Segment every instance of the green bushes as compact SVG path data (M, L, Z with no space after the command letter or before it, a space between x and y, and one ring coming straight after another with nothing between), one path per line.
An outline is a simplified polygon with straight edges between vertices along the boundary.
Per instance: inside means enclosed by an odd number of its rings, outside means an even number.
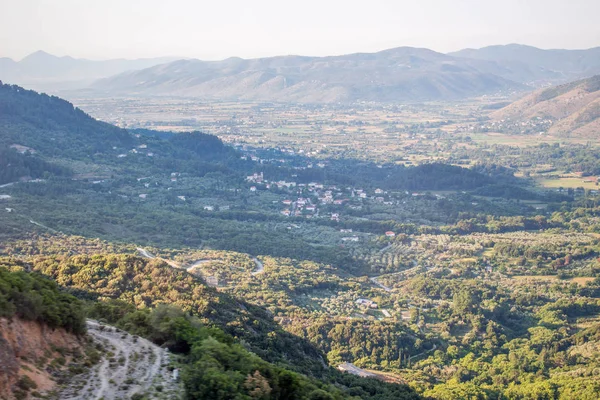
M85 333L85 320L81 302L72 296L61 292L55 283L36 274L23 272L11 272L4 268L0 268L0 316L9 318L16 316L24 319L43 323L53 328L63 328L70 332L79 335Z
M106 320L121 328L148 338L158 344L168 348L181 356L181 379L186 391L186 399L272 399L323 399L328 400L360 398L395 399L419 399L417 394L403 385L393 385L370 379L364 379L330 370L325 370L317 379L290 370L286 365L270 363L249 351L232 337L218 328L205 325L198 318L191 316L175 306L162 304L153 309L148 308L135 310L125 303L113 300L106 302L96 302L88 309L94 318ZM119 315L118 320L111 319Z

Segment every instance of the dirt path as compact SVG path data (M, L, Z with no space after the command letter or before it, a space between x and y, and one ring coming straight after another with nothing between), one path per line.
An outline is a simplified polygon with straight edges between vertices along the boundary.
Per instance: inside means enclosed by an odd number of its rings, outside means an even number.
M252 275L256 275L264 272L264 266L262 262L260 261L255 257L252 260L254 261L256 265L256 269L252 272Z
M202 259L196 261L185 269L189 272L190 272L197 268L202 266L202 265L216 261L220 261L219 260L207 259ZM256 275L264 272L264 266L262 262L255 257L251 259L255 263L256 267L251 273L252 275Z
M412 359L428 353L435 351L437 349L437 345L435 344L434 343L432 349L427 350L417 354L409 357L409 361L412 360Z
M351 363L346 362L344 363L343 363L338 366L338 370L340 370L348 373L354 375L362 377L376 377L376 374L355 366L355 365Z
M394 245L392 244L390 244L386 246L380 250L379 249L379 254L381 254L388 250L389 249Z
M150 259L154 259L156 257L150 253L146 250L142 248L136 248L136 249L142 256L143 257Z
M169 363L169 352L142 338L136 337L112 327L88 319L88 334L98 343L104 347L104 356L98 364L93 367L85 374L77 376L59 395L60 400L94 400L127 399L136 394L145 395L149 398L162 399L181 399L182 392L177 382L173 381L171 372L166 369Z

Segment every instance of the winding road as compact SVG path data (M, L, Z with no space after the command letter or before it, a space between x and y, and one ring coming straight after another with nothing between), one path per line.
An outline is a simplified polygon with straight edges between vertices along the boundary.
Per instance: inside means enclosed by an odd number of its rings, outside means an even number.
M392 289L389 287L377 281L377 279L381 277L382 276L377 276L379 277L374 277L370 278L370 281L381 288L388 292L391 292Z
M393 289L379 282L378 279L384 276L389 276L405 274L405 273L410 272L418 268L420 268L419 267L416 262L414 262L414 266L408 269L401 271L393 273L376 276L375 277L369 278L372 283L388 292L389 292Z
M154 256L154 255L143 248L136 248L136 249L142 256L142 257L150 259L157 259L157 258L163 261L171 266L175 268L181 268L181 266L173 261L169 260L159 257Z
M201 259L203 260L198 260L196 261L186 268L187 271L190 272L194 269L201 266L202 265L211 262L215 260L207 259Z
M344 363L343 363L338 366L338 370L349 373L350 374L362 377L376 377L377 375L373 373L358 367L351 363L347 362L346 362Z
M181 269L183 267L178 264L170 260L165 259L160 257L157 257L145 249L140 247L136 248L142 257L150 259L154 259L158 258L175 268ZM202 259L194 262L188 266L184 267L186 271L190 272L206 263L208 263L219 260L207 259ZM255 263L256 267L250 274L254 275L260 274L264 272L264 264L254 256L251 260Z
M136 248L136 249L143 257L151 259L157 258L156 257L146 250L142 248Z

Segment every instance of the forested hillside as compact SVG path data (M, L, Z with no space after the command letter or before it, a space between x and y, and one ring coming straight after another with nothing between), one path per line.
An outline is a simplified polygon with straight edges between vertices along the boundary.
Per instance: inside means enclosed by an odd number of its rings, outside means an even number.
M5 165L6 169L0 177L2 183L21 177L35 178L76 173L68 168L76 161L83 161L89 166L94 165L105 174L118 175L136 172L140 173L174 171L201 176L212 172L240 178L251 172L261 171L269 174L272 179L290 179L294 177L300 182L306 183L317 180L333 184L377 185L391 189L424 190L473 189L491 183L492 179L481 171L441 164L430 164L413 167L389 164L383 169L372 163L362 163L350 159L333 160L327 168L310 170L281 166L276 168L250 161L241 160L239 153L214 136L198 132L171 134L161 134L147 130L137 130L132 133L94 119L68 102L56 97L30 91L14 85L0 84L0 165Z
M32 268L50 277L86 302L86 316L108 322L137 335L145 337L183 357L182 379L188 399L272 398L277 399L331 399L360 398L365 395L380 399L418 399L417 395L405 386L392 385L343 375L325 365L323 355L308 342L283 331L263 309L209 289L197 278L183 271L177 271L166 264L122 255L97 255L74 257L41 257L33 260ZM0 268L1 288L7 295L9 307L6 312L10 314L12 303L19 314L54 323L48 311L28 310L24 307L33 304L26 299L35 299L36 283L50 287L56 292L57 285L46 279L23 271L24 264L3 258L0 264L18 272L9 272ZM58 294L76 305L78 327L84 327L82 303L69 294ZM63 325L71 323L70 313L62 311ZM53 303L46 301L43 306L52 309Z
M55 96L50 96L7 84L0 84L0 124L2 131L0 138L0 143L7 146L15 144L28 147L47 156L53 157L58 156L81 157L108 150L115 146L123 148L129 146L133 143L131 136L125 131L111 125L97 121L70 103Z
M63 100L4 84L0 88L0 106L4 111L0 116L0 143L4 146L0 151L0 184L40 179L44 182L24 183L5 189L22 205L16 214L62 232L154 245L201 245L256 254L290 257L344 265L349 269L363 268L334 243L313 243L311 235L282 235L274 228L285 219L272 204L293 193L259 187L259 191L252 195L244 178L253 173L261 173L273 182L283 181L305 186L315 182L339 187L348 186L385 190L473 190L490 184L504 182L519 184L509 170L487 170L483 168L464 168L438 163L406 167L390 163L383 165L349 159L332 159L322 168L308 168L303 166L314 161L302 156L282 163L277 160L252 160L214 136L199 132L183 133L158 133L146 130L127 131L95 120ZM442 209L454 208L453 215L470 208L467 198L453 204L430 204L425 208L414 205L423 214L442 216ZM314 219L312 224L331 226L330 219ZM346 222L372 232L367 222ZM6 221L6 225L22 231L22 224ZM323 212L336 213L336 206L327 206ZM311 202L319 201L313 194ZM377 229L386 229L380 223Z

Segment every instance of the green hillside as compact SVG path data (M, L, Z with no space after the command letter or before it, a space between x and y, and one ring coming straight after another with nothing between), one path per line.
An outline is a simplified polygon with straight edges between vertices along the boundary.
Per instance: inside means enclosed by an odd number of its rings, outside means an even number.
M85 333L85 327L84 314L81 302L74 297L61 291L56 283L37 274L31 274L24 272L10 272L4 268L0 261L0 317L9 318L18 317L26 320L35 321L47 325L52 328L63 328L78 335Z

